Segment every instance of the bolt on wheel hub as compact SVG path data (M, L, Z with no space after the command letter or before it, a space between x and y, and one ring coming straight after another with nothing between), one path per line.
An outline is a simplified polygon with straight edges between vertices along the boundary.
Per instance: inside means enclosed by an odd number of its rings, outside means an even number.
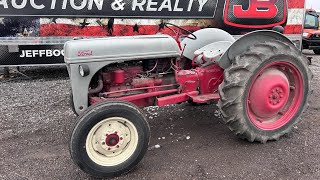
M107 137L105 141L106 145L111 147L115 146L119 143L120 137L116 134L110 134L112 135L107 135Z
M120 122L112 121L108 121L110 122L106 123L98 128L95 134L95 141L101 143L96 143L94 146L94 150L103 155L108 156L114 156L119 154L126 146L126 144L130 142L129 129L123 124L119 121Z
M279 113L286 103L288 99L290 91L288 78L286 77L284 73L279 70L275 69L268 69L259 76L254 83L251 90L249 98L251 103L249 104L250 108L256 117L259 117L261 121L265 121L269 118L274 116Z
M270 99L269 103L272 105L277 105L283 101L284 95L285 95L282 88L281 87L277 87L275 88L274 88L270 94L269 99Z

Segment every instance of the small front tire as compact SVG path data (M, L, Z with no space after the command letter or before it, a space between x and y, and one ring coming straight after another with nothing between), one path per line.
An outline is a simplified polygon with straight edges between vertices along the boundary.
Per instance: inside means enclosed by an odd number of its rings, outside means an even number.
M78 120L71 136L70 145L70 153L73 160L83 171L93 176L101 178L115 177L126 173L133 169L142 159L147 151L150 137L150 129L145 117L141 111L134 105L130 103L121 101L106 101L90 107L78 117Z

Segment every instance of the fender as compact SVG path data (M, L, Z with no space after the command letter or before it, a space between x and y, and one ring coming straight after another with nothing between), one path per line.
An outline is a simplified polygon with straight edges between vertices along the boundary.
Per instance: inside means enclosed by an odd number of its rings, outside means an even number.
M220 29L214 28L206 28L197 31L193 33L197 38L196 40L191 40L193 39L186 38L181 42L181 46L184 50L182 51L184 51L183 55L189 59L191 59L191 61L194 57L194 52L199 49L213 43L221 41L228 41L232 43L235 42L235 39L227 32Z
M260 31L255 31L247 34L239 39L231 45L229 49L223 54L219 61L219 64L221 68L225 69L229 67L232 63L232 59L234 59L237 55L241 54L247 50L250 47L260 42L264 42L272 40L279 40L286 43L294 45L294 43L289 39L283 35L275 31L269 30L258 30Z

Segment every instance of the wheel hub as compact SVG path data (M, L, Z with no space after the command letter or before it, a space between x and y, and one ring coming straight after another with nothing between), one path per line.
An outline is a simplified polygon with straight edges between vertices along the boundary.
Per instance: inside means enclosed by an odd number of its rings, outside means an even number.
M257 78L253 84L249 97L249 106L251 110L258 119L262 122L267 121L271 118L280 113L286 104L288 100L290 92L289 83L288 79L284 73L277 69L269 69L264 72Z
M117 133L109 135L107 134L106 140L105 141L106 145L111 147L116 146L119 142L120 138L117 134Z
M281 87L278 87L274 88L270 94L269 99L270 99L269 103L272 105L276 105L280 104L283 100L284 94L285 96L283 89Z
M106 157L113 157L118 155L122 153L126 148L128 144L131 140L130 131L128 127L123 123L119 121L110 121L103 124L98 128L97 129L92 138L93 144L93 150L99 154L100 154Z

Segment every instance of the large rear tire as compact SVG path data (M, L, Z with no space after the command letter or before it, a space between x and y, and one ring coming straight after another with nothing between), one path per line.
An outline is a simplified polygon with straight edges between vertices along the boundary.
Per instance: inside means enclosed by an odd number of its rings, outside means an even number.
M142 159L147 151L150 137L150 129L145 117L141 111L134 105L130 103L121 101L107 101L92 106L79 116L71 137L70 146L70 153L73 160L83 171L93 176L101 178L105 178L118 176L128 172L134 168Z
M260 43L256 44L243 53L233 59L232 65L224 71L224 82L220 85L219 90L221 98L218 105L224 117L224 121L231 131L240 137L251 142L256 141L264 143L270 140L277 140L283 135L289 132L296 123L299 122L301 114L307 108L309 95L311 91L310 87L312 75L305 58L294 46L278 41L269 41L271 42Z

